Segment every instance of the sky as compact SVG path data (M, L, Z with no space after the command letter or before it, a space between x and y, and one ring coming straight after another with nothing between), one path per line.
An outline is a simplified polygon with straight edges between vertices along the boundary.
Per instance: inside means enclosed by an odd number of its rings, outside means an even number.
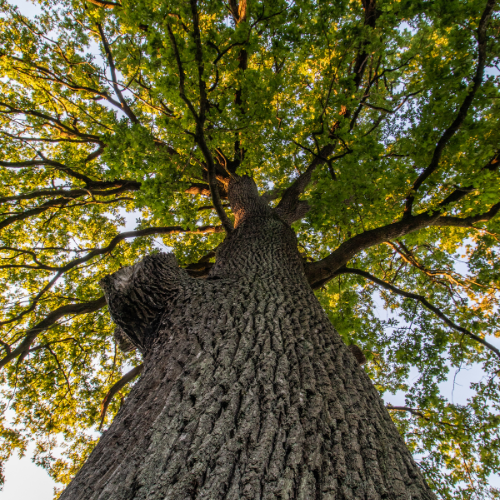
M23 458L13 457L7 462L4 474L7 479L3 489L0 493L0 500L52 500L54 495L54 486L56 485L45 470L33 463L29 457L31 454L29 449L27 455Z

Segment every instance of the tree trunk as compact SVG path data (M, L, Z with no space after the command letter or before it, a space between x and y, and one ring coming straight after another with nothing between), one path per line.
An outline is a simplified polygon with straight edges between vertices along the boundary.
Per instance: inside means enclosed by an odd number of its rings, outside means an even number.
M63 494L61 500L305 499L406 499L435 499L367 375L330 323L305 278L294 235L289 225L259 197L252 181L245 177L230 181L229 196L237 224L217 253L217 262L207 280L191 279L168 254L153 256L106 279L104 285L112 317L144 354L144 371L108 431L103 436L84 466Z

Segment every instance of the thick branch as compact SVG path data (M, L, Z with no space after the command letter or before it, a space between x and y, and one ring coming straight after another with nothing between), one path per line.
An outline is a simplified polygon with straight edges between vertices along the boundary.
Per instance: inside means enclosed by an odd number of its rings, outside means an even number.
M451 193L442 201L438 205L438 207L445 207L451 203L455 203L467 195L474 191L475 188L472 186L461 187L457 188Z
M186 230L180 227L163 227L149 228L141 230L122 233L113 238L107 246L101 249L95 249L91 251L85 256L72 261L58 269L58 275L49 283L52 283L64 273L75 267L88 261L96 256L110 252L115 248L117 244L125 239L133 237L146 236L156 234L169 234L181 232L189 232L197 234L204 233L213 233L223 231L222 227L205 226L193 231ZM28 332L28 338L26 350L28 349L34 339L39 332L39 324ZM9 361L15 357L21 352L25 352L22 349L18 348L5 358L0 363L0 368ZM30 306L30 308L22 313L23 316L34 309L36 302ZM32 339L29 335L32 330L36 332ZM65 310L64 307L53 312L56 313L61 309ZM59 317L48 326L56 321ZM37 296L39 299L40 293ZM42 292L47 288L46 286ZM72 312L63 314L69 314Z
M203 78L204 71L203 52L201 41L201 35L199 25L199 16L197 6L197 0L190 0L193 23L193 38L195 42L195 58L197 66L198 76L198 87L200 95L199 117L198 118L200 124L203 125L206 117L207 105L206 84Z
M10 264L0 265L0 269L19 268L28 268L40 270L57 271L59 268L54 267L44 264L39 261L35 252L31 250L20 249L13 247L4 246L0 248L0 250L16 252L16 255L12 258L15 258L21 255L29 255L32 259L35 264L34 266L26 264ZM11 260L11 258L7 260Z
M7 320L0 321L0 326L13 323L21 319L28 314L34 310L41 298L46 292L52 288L62 275L63 273L59 271L55 275L31 300L31 302L28 308L22 311L14 317L10 318Z
M385 68L382 72L378 73L378 63L375 73L374 77L368 81L366 88L365 86L364 94L357 108L353 114L352 113L352 117L349 128L350 133L354 128L361 111L367 99L370 95L370 91L371 87L381 79L387 73L391 72L396 71L409 64L413 57L411 57L399 66L392 68ZM405 100L412 95L414 95L419 92L415 92L405 97ZM345 116L349 117L351 115L348 109ZM403 102L398 108L402 106L405 103ZM379 59L380 64L381 59Z
M328 144L321 149L319 153L313 160L305 172L299 176L289 188L284 193L282 199L276 208L277 213L288 222L292 222L304 215L307 210L306 206L299 201L299 197L304 191L311 179L312 174L318 165L329 162L328 158L333 152L335 148L335 144ZM369 56L365 50L367 43L363 42L361 50L356 59L353 70L355 86L357 89L361 83L367 60ZM379 13L376 8L376 4L375 0L362 0L365 13L364 25L374 28ZM343 117L349 117L350 113L347 109ZM336 123L333 127L334 130L340 123Z
M239 24L241 22L245 21L247 16L247 0L238 0L240 1L233 0L229 0L228 5L232 15L235 24Z
M439 218L439 215L434 216L430 216L426 214L421 214L410 219L406 219L378 228L366 231L351 238L343 243L331 254L320 261L309 263L305 265L306 274L313 289L321 287L332 278L337 271L347 263L350 259L363 250L370 247L381 243L387 240L392 240L409 233L426 227L432 224L433 221Z
M238 3L234 0L230 0L229 5L234 21L237 27L240 23L247 22L248 6L247 0L240 0ZM231 166L231 170L234 174L244 158L245 152L244 148L241 147L240 132L236 132L236 137L234 143L234 159ZM241 43L242 47L238 55L238 69L242 72L246 70L248 66L248 53L245 47L249 41L250 31L249 31L245 42ZM242 116L245 115L246 111L243 101L243 94L241 84L236 90L234 102Z
M337 271L359 252L388 240L392 240L410 233L430 226L447 227L455 227L474 228L473 223L489 221L500 211L500 203L496 203L488 212L474 216L464 218L433 215L425 213L403 219L397 222L378 228L366 231L351 238L343 243L327 257L319 261L305 264L306 275L313 289L319 288L332 279Z
M367 42L363 42L355 61L353 71L355 88L358 89L362 81L363 76L369 56L368 52L366 50L368 44ZM376 21L380 13L376 7L376 0L362 0L364 11L364 25L373 28L375 28Z
M140 189L141 184L134 181L123 181L123 185L114 189L95 189L96 185L103 184L103 187L109 185L120 185L120 181L108 182L106 181L101 183L97 181L91 181L94 188L84 189L71 189L67 190L63 189L44 189L18 195L0 198L0 204L8 202L27 200L55 196L62 196L66 199L74 199L85 195L102 196L111 196L123 193L123 192L136 191Z
M228 233L233 230L233 226L222 206L216 175L216 170L213 156L206 142L204 131L204 125L208 104L206 92L206 85L203 76L204 70L203 57L199 24L199 17L197 7L197 0L190 0L194 29L193 36L196 48L195 55L198 71L198 83L200 98L199 114L196 120L196 140L204 156L207 166L208 178L212 200L214 206L224 228Z
M233 230L233 226L226 213L222 205L218 184L215 171L215 166L213 157L206 143L202 129L201 127L197 136L197 141L207 162L207 169L209 180L210 191L213 204L216 211L226 232L229 233Z
M385 243L392 248L396 252L400 255L403 261L418 269L427 276L434 282L446 286L446 283L440 279L435 279L439 276L443 276L447 278L449 282L459 286L464 286L460 280L464 278L457 273L446 269L428 269L417 260L410 249L407 248L402 241L397 243L389 241Z
M182 99L186 104L191 113L195 119L196 122L198 122L198 114L192 103L186 94L185 89L185 74L179 52L176 40L173 32L171 27L169 23L167 23L167 29L176 61L179 73L179 94Z
M188 187L185 191L185 193L189 194L198 195L209 196L211 195L210 190L210 188L208 184L196 183L192 183L190 187Z
M4 228L13 223L21 221L33 216L38 215L56 206L60 207L64 207L71 200L66 198L60 198L51 200L44 203L40 206L35 208L24 211L6 218L0 221L0 230L4 229Z
M339 273L344 274L356 274L372 281L381 287L404 297L413 299L418 301L435 314L447 325L457 331L473 339L477 342L483 345L496 354L500 359L500 350L485 340L466 329L455 323L450 319L438 308L430 303L424 296L410 292L405 291L398 288L393 285L382 280L363 270L345 267L341 269Z
M487 39L486 32L487 26L493 9L495 4L495 0L488 0L486 7L482 15L477 31L478 55L478 61L476 71L472 80L473 85L463 102L455 119L450 126L443 134L439 140L434 151L433 156L429 164L413 183L411 191L406 200L404 212L404 216L408 217L412 214L412 210L415 197L415 193L426 179L437 169L444 149L450 140L460 128L466 117L476 94L481 86L483 79L486 60Z
M117 244L125 239L133 237L146 236L156 234L169 234L183 232L188 232L194 234L216 233L224 231L222 227L204 226L192 231L183 229L177 225L172 227L154 227L136 231L132 231L118 234L107 246L101 249L93 249L85 256L74 260L59 268L52 269L58 271L56 275L35 297L29 307L14 318L0 322L0 326L17 321L33 310L41 297L63 274L76 267L90 260L94 257L100 255L110 252L115 248Z
M62 306L51 312L41 321L27 331L23 340L19 346L13 350L6 356L0 360L0 369L12 360L18 357L22 360L27 354L31 345L40 333L52 326L61 318L68 315L79 315L94 312L102 308L106 305L105 297L103 296L95 300L86 303L72 304Z
M208 184L200 183L192 183L184 192L188 194L201 195L209 197L211 196L210 187ZM228 196L227 191L227 186L221 183L219 186L219 192L221 199L227 199Z
M77 198L82 195L77 196L66 196L52 200L50 200L37 207L16 213L0 221L0 230L12 224L40 214L52 208L57 207L63 208L72 200ZM130 200L131 198L118 197L110 200L100 201L96 200L85 202L81 204L74 204L70 206L80 206L83 204L103 204L114 203L126 200ZM119 188L118 189L109 191L108 193L104 192L100 194L106 196L115 195L125 191L129 191L129 189ZM93 195L91 194L96 194L84 189L82 194Z
M474 227L473 224L480 222L486 222L490 220L497 215L500 210L500 202L491 207L491 209L484 213L473 216L463 218L447 216L441 216L435 221L430 225L433 225L443 227L457 227L470 228Z
M67 81L47 68L36 64L31 61L29 63L31 67L35 69L44 75L45 75L44 79L63 85L69 89L75 91L89 92L90 93L106 99L109 103L122 110L121 104L110 96L107 92L71 82ZM13 60L24 64L28 64L26 60L10 55L8 57ZM17 66L13 68L21 71Z
M145 366L142 363L128 372L117 382L112 386L106 395L102 402L101 407L101 415L100 413L101 420L99 430L101 430L103 425L107 410L110 403L114 396L122 389L142 372Z
M0 161L0 166L8 168L21 168L43 166L51 166L62 172L63 172L70 176L80 180L84 182L89 185L93 182L89 177L79 173L68 167L56 161L48 159L39 153L38 152L38 156L42 158L42 160L29 160L17 162L10 162Z
M121 233L113 238L106 247L93 249L84 256L74 260L56 269L60 272L65 273L74 268L86 262L99 255L102 255L110 252L122 241L126 239L161 234L167 234L184 233L197 234L218 233L223 231L223 228L219 226L201 226L194 230L185 229L179 226L172 226L170 227L152 227L140 230Z
M193 13L193 22L195 26L195 43L197 43L196 59L198 64L200 93L200 113L197 112L192 103L185 93L185 74L179 52L176 40L170 25L167 23L167 29L177 64L179 73L179 94L188 107L196 123L196 140L206 160L210 192L214 206L226 232L232 231L232 225L227 216L222 206L215 173L215 164L211 153L205 141L203 126L204 124L206 102L205 85L202 78L203 70L200 49L197 44L201 43L198 23L198 19L196 7L196 2L191 2L191 6Z
M55 139L41 137L18 136L4 131L0 131L1 134L13 139L22 141L27 142L35 142L58 143L76 143L80 144L95 143L100 143L100 139L84 139L80 140L67 138L59 138Z
M463 187L458 187L452 192L442 201L438 205L438 207L445 207L450 204L458 201L475 190L474 186L465 186ZM492 172L496 171L500 165L500 153L497 152L493 158L484 166L482 167L481 171L488 170Z

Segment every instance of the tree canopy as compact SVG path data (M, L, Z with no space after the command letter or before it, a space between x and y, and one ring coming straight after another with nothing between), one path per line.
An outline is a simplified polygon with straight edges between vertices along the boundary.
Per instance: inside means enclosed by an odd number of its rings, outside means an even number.
M358 346L367 360L365 369L389 404L390 412L432 487L443 498L500 498L500 492L487 484L500 469L499 315L500 161L499 85L500 21L495 0L218 0L162 1L43 0L38 16L29 16L2 0L0 23L0 201L2 205L0 231L2 411L2 459L36 441L35 459L58 481L68 483L95 445L102 417L109 424L141 365L140 353L119 343L98 280L160 249L169 248L193 276L203 279L214 261L216 248L233 226L225 189L230 175L250 175L271 204L292 215L309 282L346 343ZM479 373L466 404L456 404L442 390L442 382L471 367ZM390 406L391 394L405 392L405 406ZM392 316L381 315L381 304Z

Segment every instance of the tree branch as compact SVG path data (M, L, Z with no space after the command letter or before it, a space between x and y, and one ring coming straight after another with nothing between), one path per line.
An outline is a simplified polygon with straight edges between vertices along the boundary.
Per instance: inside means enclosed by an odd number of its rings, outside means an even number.
M333 152L335 148L335 144L330 144L325 146L321 149L320 154L315 157L304 172L285 190L279 203L275 210L283 219L290 223L297 219L297 217L301 211L301 203L299 200L299 196L303 193L310 181L313 173L317 166L324 163L328 163L328 158Z
M393 406L389 404L388 403L387 408L388 410L401 411L407 412L424 419L429 420L429 419L424 416L420 411L413 408L400 406Z
M115 66L113 57L102 26L100 23L96 23L99 31L100 37L104 47L105 52L107 57L111 75L113 88L119 100L122 109L127 116L134 124L140 123L136 116L133 112L124 98L117 81Z
M54 358L59 369L62 373L67 385L70 395L73 396L70 382L66 374L64 369L61 364L57 356L53 350L51 349L49 345L45 345L47 349Z
M344 267L339 270L339 274L356 274L372 281L381 287L404 297L413 299L418 301L435 314L447 325L457 331L473 339L477 342L483 345L496 354L499 359L500 357L500 350L485 340L463 327L455 323L444 314L441 310L430 303L424 296L410 292L405 291L398 288L391 284L379 279L368 272L358 269Z
M319 288L332 279L337 271L359 252L388 240L392 240L410 233L430 226L443 227L455 227L474 228L473 223L489 221L500 211L500 202L492 207L488 212L474 216L463 218L442 216L438 214L430 215L429 212L409 217L387 225L361 233L344 242L333 252L327 257L319 261L304 264L306 275L313 289Z
M332 154L335 149L335 144L328 144L322 148L317 156L313 160L305 172L299 176L289 188L284 193L282 199L276 208L276 212L283 218L288 221L297 220L301 213L307 211L305 206L300 207L299 197L303 192L309 183L313 172L318 165L324 163L328 163L328 157ZM361 51L358 55L355 62L353 70L355 87L358 89L361 83L367 60L369 56L364 50L367 44L363 42ZM364 24L374 29L376 20L380 13L376 8L376 0L362 0L363 7L365 12ZM344 114L346 118L350 116L350 112L346 110ZM340 124L336 123L333 127L333 130Z
M200 109L199 114L185 92L185 74L179 52L176 40L170 24L167 24L167 29L177 64L179 73L179 94L186 104L192 115L196 124L196 131L195 138L207 163L207 167L209 186L213 204L224 228L229 233L234 229L222 206L215 171L215 165L213 157L206 143L204 135L204 125L206 109L206 87L203 78L203 64L201 48L201 41L198 20L198 16L196 0L190 0L191 8L193 16L194 34L194 39L196 47L195 57L198 68L198 77L200 96Z
M140 189L140 183L133 181L123 181L123 185L115 189L105 190L107 189L102 190L89 188L90 189L72 189L68 190L60 189L44 189L18 195L0 198L0 204L8 202L25 200L62 195L66 199L74 199L85 195L102 196L111 196L130 191L136 191ZM119 180L112 182L102 182L103 185L112 184L119 184ZM92 181L93 186L100 183L98 182Z
M34 142L57 143L71 143L86 144L90 142L96 143L100 143L100 139L90 139L90 138L79 140L76 139L62 138L53 139L42 137L17 136L4 131L0 131L1 134L6 136L12 139L27 142Z
M67 125L58 119L35 110L25 110L14 107L7 103L0 101L0 106L2 106L9 109L9 111L0 111L1 114L17 114L33 116L47 121L53 123L52 127L56 128L59 130L63 130L66 134L78 137L90 141L100 141L101 137L91 134L83 133Z
M305 264L305 269L309 282L313 289L320 287L333 278L336 272L358 253L365 249L383 242L387 240L392 240L409 233L426 227L432 224L433 221L439 218L439 215L431 216L427 214L421 214L410 219L406 219L374 229L366 231L355 236L342 243L338 248L327 257L319 261Z
M475 223L480 222L486 222L490 220L497 215L500 210L500 202L491 207L487 212L473 216L463 218L447 216L442 216L432 223L431 225L443 227L454 227L473 228Z
M58 198L54 200L49 200L38 207L17 213L0 221L0 230L12 224L26 219L44 212L55 207L63 208L73 199L78 197L65 197L63 198ZM129 197L120 197L110 200L96 200L80 203L75 203L65 208L68 208L93 204L106 204L115 203L126 200L133 200ZM119 189L113 190L115 194L125 190ZM87 195L92 193L86 192Z
M57 269L59 271L65 273L77 266L86 262L99 255L102 255L110 252L122 241L126 239L161 234L187 233L192 234L197 234L218 233L223 231L222 226L201 226L194 230L185 229L179 226L173 226L169 227L152 227L140 230L132 231L121 233L114 237L106 247L93 249L86 255L80 258L76 259Z
M210 187L208 184L198 183L192 183L185 191L185 193L190 194L196 195L211 196Z
M49 313L45 318L27 331L21 344L2 359L0 361L0 369L15 358L20 357L20 362L27 355L31 345L40 333L55 324L61 317L68 315L79 315L94 312L102 308L107 304L104 296L92 301L76 304L70 304L62 306Z
M43 159L41 160L29 160L17 162L10 162L0 161L0 166L8 168L21 168L43 166L47 165L55 168L60 171L65 173L70 176L80 180L84 182L88 185L91 185L94 181L87 176L79 173L68 167L64 165L59 162L45 158L39 151L37 155Z
M194 118L197 124L199 118L197 112L189 98L187 96L185 90L185 74L179 52L176 40L171 27L169 23L167 23L167 29L176 61L179 73L179 94L182 99L186 104Z
M428 421L429 421L430 423L431 419L423 414L420 410L408 407L400 406L393 406L389 404L385 407L389 410L400 411L407 412L413 415ZM453 427L458 427L457 425L442 421L437 421L441 424Z
M451 193L442 201L438 205L438 207L446 207L448 204L456 202L475 190L474 186L465 186L463 187L458 187ZM482 167L481 171L488 170L492 172L496 171L500 165L500 152L497 152L493 157L486 165Z
M221 226L202 226L193 231L184 229L178 225L171 227L154 227L136 231L132 231L118 234L107 246L101 249L93 249L85 256L74 260L59 268L53 269L58 272L55 277L37 294L29 308L24 311L14 318L0 322L0 326L6 324L11 323L20 319L34 309L39 299L63 274L76 267L90 260L94 257L100 255L110 252L115 248L117 244L127 238L145 236L156 234L188 233L195 234L216 233L224 231Z
M414 194L419 189L422 184L438 167L444 149L450 140L459 129L463 123L476 94L481 86L483 79L486 60L487 39L486 32L487 26L493 10L496 0L488 0L477 30L478 56L478 62L475 74L472 80L473 85L463 102L455 119L450 126L443 134L439 140L434 151L433 156L429 164L413 183L410 193L406 199L403 217L411 217L413 205L415 198Z
M155 335L157 322L171 301L177 297L179 290L188 285L192 279L185 270L179 267L174 255L170 253L160 253L147 256L139 262L131 266L122 268L101 280L100 284L104 291L111 316L114 321L128 338L132 344L142 352L150 348Z
M4 228L13 223L21 221L33 216L38 215L52 208L57 206L62 207L71 201L70 199L62 198L57 199L48 201L44 203L40 206L29 210L24 211L6 218L0 221L0 230L4 229Z
M215 162L212 154L207 145L204 132L204 125L208 104L206 92L206 84L203 78L204 70L200 28L199 27L199 17L197 7L197 0L190 0L193 22L194 31L193 36L196 48L195 59L197 63L198 73L198 84L200 95L200 106L196 129L196 139L206 161L209 185L213 204L217 213L226 232L229 233L233 230L233 225L229 219L222 205L216 175Z
M110 96L107 92L82 85L79 85L73 82L69 82L64 79L47 68L30 62L31 66L45 76L44 79L63 85L71 90L76 91L88 92L107 100L111 104L120 109L122 109L121 104ZM8 57L13 60L21 63L26 64L26 60L10 55ZM30 74L25 71L21 70L17 67L13 67L16 69L31 76Z
M103 0L88 0L91 4L108 9L112 9L116 7L120 7L123 6L119 3L111 2Z
M32 266L25 264L20 265L16 264L0 265L0 269L17 268L19 267L35 269L40 270L55 271L59 270L55 267L49 266L42 263L38 261L36 253L34 251L22 249L18 249L13 247L0 247L0 250L4 250L16 252L19 254L7 260L12 260L20 255L29 255L37 266Z
M372 86L385 75L385 73L396 71L409 64L413 57L411 57L399 66L393 68L389 68L385 69L379 74L377 74L378 69L378 65L373 79L369 80L364 92L364 94L357 108L353 114L352 117L349 128L349 132L352 132L355 126L360 113L366 100L369 96L369 92ZM410 97L418 92L411 94L405 98ZM349 113L346 115L349 116Z
M358 89L361 83L366 66L366 61L368 60L369 54L366 52L367 42L363 42L355 61L353 71L355 88ZM364 18L364 25L373 28L375 28L376 21L380 14L380 12L376 7L376 0L362 0L365 15Z
M115 395L142 372L144 368L144 364L140 364L128 372L117 382L111 387L102 402L101 407L101 413L100 415L101 419L99 429L101 431L104 421L108 407L111 401Z

